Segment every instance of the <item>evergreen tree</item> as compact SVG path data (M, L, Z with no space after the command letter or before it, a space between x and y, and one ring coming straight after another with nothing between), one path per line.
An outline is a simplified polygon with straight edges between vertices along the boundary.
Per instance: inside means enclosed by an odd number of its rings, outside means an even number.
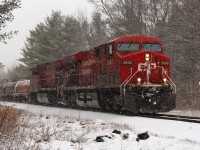
M4 40L12 38L12 35L17 33L17 31L13 31L7 32L4 30L8 22L12 22L14 18L13 14L12 13L13 10L19 8L21 4L21 0L2 0L0 3L0 42L2 42L6 43L6 41Z
M93 47L97 46L104 43L108 41L109 37L106 21L102 19L102 16L100 12L94 12L92 16L92 20L90 26L90 46Z
M7 32L4 30L8 22L12 22L14 18L13 14L12 13L13 10L19 8L21 4L21 0L4 0L0 2L0 42L2 42L6 43L6 39L11 39L13 35L17 33L17 31L13 31ZM0 61L0 68L1 70L4 66Z
M84 22L79 22L76 18L69 16L63 16L60 11L55 11L54 13L53 11L51 16L46 18L44 23L41 23L37 25L35 29L30 31L30 37L28 37L26 41L25 46L22 50L23 59L21 57L20 61L24 63L26 67L30 68L37 64L45 63L46 62L50 62L58 59L62 59L65 55L69 55L74 53L80 50L84 50L87 46L86 42L83 42L84 37L83 34L83 27L87 28L87 23L86 19Z
M78 15L77 19L79 23L79 32L78 30L79 35L78 39L77 44L78 45L77 50L81 51L85 50L89 50L87 49L91 48L91 46L89 42L90 37L89 32L90 25L88 21L86 14L85 16L83 12L79 12Z

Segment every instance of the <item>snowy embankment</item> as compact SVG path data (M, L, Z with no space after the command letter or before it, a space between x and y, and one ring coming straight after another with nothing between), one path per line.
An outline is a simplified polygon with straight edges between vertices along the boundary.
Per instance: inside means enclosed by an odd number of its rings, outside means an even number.
M72 109L60 108L41 106L26 104L12 103L5 103L1 102L1 104L11 105L17 108L24 109L36 115L31 116L26 127L26 132L31 134L33 136L37 133L35 137L27 143L30 145L37 145L37 148L44 149L83 149L87 150L102 149L128 150L137 149L167 149L171 150L184 149L200 149L200 126L199 124L176 121L154 119L142 118L138 117L104 113L88 111L76 110ZM150 137L145 140L136 141L137 134L142 133L147 131ZM97 136L106 136L107 137L103 137L104 142L99 142L95 141ZM121 134L112 133L114 129L121 131ZM128 135L128 138L124 138L124 135ZM178 113L178 110L173 113Z

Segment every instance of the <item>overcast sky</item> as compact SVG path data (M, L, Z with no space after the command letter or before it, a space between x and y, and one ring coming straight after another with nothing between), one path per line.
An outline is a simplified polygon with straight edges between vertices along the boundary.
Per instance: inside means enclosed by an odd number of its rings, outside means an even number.
M25 42L27 36L29 36L29 30L33 30L36 26L38 23L43 22L46 17L51 15L52 10L59 10L61 11L63 15L77 15L80 10L89 15L90 15L92 11L92 6L86 1L88 0L22 0L22 3L21 8L17 9L13 12L14 16L15 17L13 22L9 23L6 28L7 31L11 30L18 30L18 35L15 35L12 40L7 40L7 44L1 43L0 44L0 62L7 66L5 67L7 68L17 64L18 63L17 58L18 60L21 56L21 50L24 46L24 42Z

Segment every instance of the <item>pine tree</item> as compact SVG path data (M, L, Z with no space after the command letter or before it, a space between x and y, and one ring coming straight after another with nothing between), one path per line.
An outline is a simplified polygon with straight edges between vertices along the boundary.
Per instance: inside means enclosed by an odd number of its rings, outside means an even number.
M13 31L7 32L4 30L8 22L12 22L14 18L13 14L12 13L13 10L19 8L21 4L21 0L4 0L0 2L0 42L4 42L6 45L6 39L11 39L14 34L17 34L17 31ZM4 65L0 62L0 69L3 69Z
M4 30L8 22L12 22L14 18L13 14L12 13L13 10L19 8L21 4L21 0L4 0L0 2L0 42L2 42L6 43L6 39L8 39L12 38L13 34L16 34L17 32L18 31L13 31L7 32Z
M97 46L104 43L108 41L109 37L108 28L107 30L107 25L106 21L102 19L102 16L100 12L94 12L92 16L92 20L90 26L90 46L93 47Z
M45 19L45 22L39 23L35 28L35 29L30 31L30 35L26 40L24 48L22 49L22 53L23 57L19 59L24 65L28 69L38 64L41 64L46 62L50 62L58 59L62 59L64 56L73 54L77 52L77 51L84 50L89 47L88 46L87 41L85 38L87 35L87 30L88 26L87 19L85 19L81 21L72 16L66 16L62 15L60 11L53 11L52 14Z

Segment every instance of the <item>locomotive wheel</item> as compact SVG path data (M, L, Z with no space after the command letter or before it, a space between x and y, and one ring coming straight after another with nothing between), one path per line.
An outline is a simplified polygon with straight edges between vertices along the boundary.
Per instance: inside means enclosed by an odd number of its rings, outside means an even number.
M121 110L121 106L119 100L120 102L119 97L120 96L115 94L112 98L112 110L116 111L120 111Z
M105 92L101 92L98 97L98 101L100 106L103 110L112 110L113 108L113 106L111 102L112 98L112 96L110 92L104 91Z
M100 105L101 109L106 110L105 101L104 97L105 99L105 97L103 93L99 93L98 95L98 99L99 107Z
M39 104L39 101L37 99L37 94L35 93L30 94L30 98L29 96L31 102L36 103L34 104Z
M56 94L54 93L48 93L48 101L53 105L57 105L58 104Z
M77 106L76 101L76 94L71 94L70 97L70 106L72 107L76 107Z
M112 105L110 103L110 98L106 96L104 100L105 109L108 110L112 110Z
M19 96L16 96L15 99L16 101L21 103L22 101L23 103L23 97Z
M111 104L111 109L114 111L120 111L121 110L121 106L118 104L116 104L116 101L112 106Z
M62 101L65 105L67 107L71 106L70 101L70 95L68 94L64 94L62 97Z

